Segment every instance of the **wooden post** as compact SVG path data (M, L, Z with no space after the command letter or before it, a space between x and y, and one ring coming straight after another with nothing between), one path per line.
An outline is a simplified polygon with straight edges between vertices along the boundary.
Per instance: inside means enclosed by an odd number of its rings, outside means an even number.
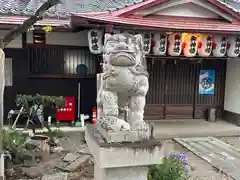
M5 79L4 64L5 66L5 54L3 50L3 41L1 41L0 44L0 134L1 132L0 137L0 180L4 180L4 160L3 145L2 143L3 139L3 128L4 110L4 101L3 103L4 97Z

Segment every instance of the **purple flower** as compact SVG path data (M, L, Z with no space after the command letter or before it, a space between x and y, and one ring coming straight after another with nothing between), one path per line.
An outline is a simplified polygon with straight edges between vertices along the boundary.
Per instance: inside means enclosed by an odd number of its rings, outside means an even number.
M185 167L188 166L188 159L186 154L184 153L173 153L172 152L171 157L178 159L180 159L183 163L183 164Z

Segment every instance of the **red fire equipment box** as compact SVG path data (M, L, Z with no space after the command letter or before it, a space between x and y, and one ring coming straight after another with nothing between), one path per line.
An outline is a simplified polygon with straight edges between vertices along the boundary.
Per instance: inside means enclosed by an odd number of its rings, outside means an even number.
M75 97L73 96L71 97L64 97L64 98L66 102L64 107L59 109L57 109L56 116L56 120L58 121L65 120L74 121L75 119Z

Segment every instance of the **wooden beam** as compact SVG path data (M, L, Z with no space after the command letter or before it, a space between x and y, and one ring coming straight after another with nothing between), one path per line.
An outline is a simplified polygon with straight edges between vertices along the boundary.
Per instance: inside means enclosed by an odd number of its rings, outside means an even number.
M165 32L178 32L195 33L206 33L217 34L234 35L240 35L240 31L233 31L229 32L225 31L207 30L193 29L185 30L187 29L177 29L165 28L153 27L143 26L127 25L115 24L114 27L114 29L120 30L131 31L138 31L143 32L150 31L154 33ZM87 29L96 28L105 29L106 27L106 25L104 24L82 24L78 26L81 27L83 27ZM77 26L77 24L74 25Z
M234 31L229 32L223 31L209 30L191 29L188 30L184 29L180 29L162 28L156 27L138 26L129 26L116 24L115 26L114 24L114 29L124 30L135 31L139 31L143 32L150 31L154 33L165 32L178 32L195 33L203 33L220 34L238 35L240 35L240 31L232 32ZM97 27L96 24L95 26Z
M35 74L27 76L30 78L40 78L38 79L44 78L48 79L50 78L55 79L59 79L68 78L66 79L73 78L94 78L97 76L94 74L88 74L84 75L80 74L64 74L66 75L60 74L38 74L34 75Z
M224 57L219 57L219 58L211 56L207 57L202 57L198 56L192 57L187 57L180 55L182 56L166 56L168 55L163 56L152 54L148 54L145 56L149 59L158 60L169 60L167 59L175 60L194 60L192 61L197 62L201 60L214 60L218 59L220 60L237 59L239 58L230 58L226 56Z
M223 31L211 30L193 29L187 29L189 30L183 29L164 28L158 27L152 27L145 25L146 26L136 25L132 25L128 24L126 25L119 23L113 23L114 29L123 30L138 31L142 31L161 32L177 32L196 33L206 33L221 34L238 35L240 34L240 30L232 31ZM89 19L87 24L83 24L79 23L78 22L79 17L75 16L76 17L72 17L72 23L75 27L80 26L78 27L83 27L87 29L96 28L105 29L108 22L104 22L100 20L93 20ZM136 20L137 22L137 19Z
M22 48L26 48L27 46L27 33L25 32L23 33L22 34Z

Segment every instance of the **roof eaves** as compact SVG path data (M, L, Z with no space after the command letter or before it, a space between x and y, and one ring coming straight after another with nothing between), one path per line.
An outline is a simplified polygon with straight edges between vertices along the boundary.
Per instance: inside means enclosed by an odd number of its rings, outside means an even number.
M236 8L229 3L228 1L218 0L217 1L222 4L228 8L233 10L234 12L239 13L240 13L240 8ZM237 1L234 2L237 3ZM240 2L240 1L238 2L239 4Z
M45 19L41 20L34 24L34 25L41 26L50 25L54 27L62 26L63 27L70 27L71 25L71 20L69 19L71 18L62 20L50 18L43 18ZM0 16L0 24L11 24L18 25L23 24L24 21L28 19L28 17L20 16Z
M142 2L125 8L115 11L112 12L113 17L114 16L118 16L125 17L130 15L134 13L135 12L139 11L143 9L148 8L161 3L168 1L169 0L146 0Z
M102 12L87 12L73 13L70 14L74 15L80 15L78 16L85 15L90 15L88 16L99 15L109 14L112 12L106 11Z
M133 27L133 28L140 27L149 29L149 28L161 30L167 29L171 31L174 30L174 31L185 30L192 30L202 32L215 32L217 31L221 33L240 33L239 26L240 28L240 24L236 24L228 23L220 21L211 21L206 22L206 20L202 19L198 19L197 22L195 18L192 22L191 19L185 20L173 18L161 19L148 19L150 18L136 20L135 18L110 16L112 15L110 14L108 15L104 15L94 16L80 15L81 18L97 23L101 22L105 23L118 25L124 27L128 26L129 25ZM71 17L74 18L76 17Z
M209 2L223 10L228 13L235 17L236 19L240 20L240 13L239 15L240 10L239 12L240 8L239 10L235 9L227 3L220 0L208 0L208 2Z

